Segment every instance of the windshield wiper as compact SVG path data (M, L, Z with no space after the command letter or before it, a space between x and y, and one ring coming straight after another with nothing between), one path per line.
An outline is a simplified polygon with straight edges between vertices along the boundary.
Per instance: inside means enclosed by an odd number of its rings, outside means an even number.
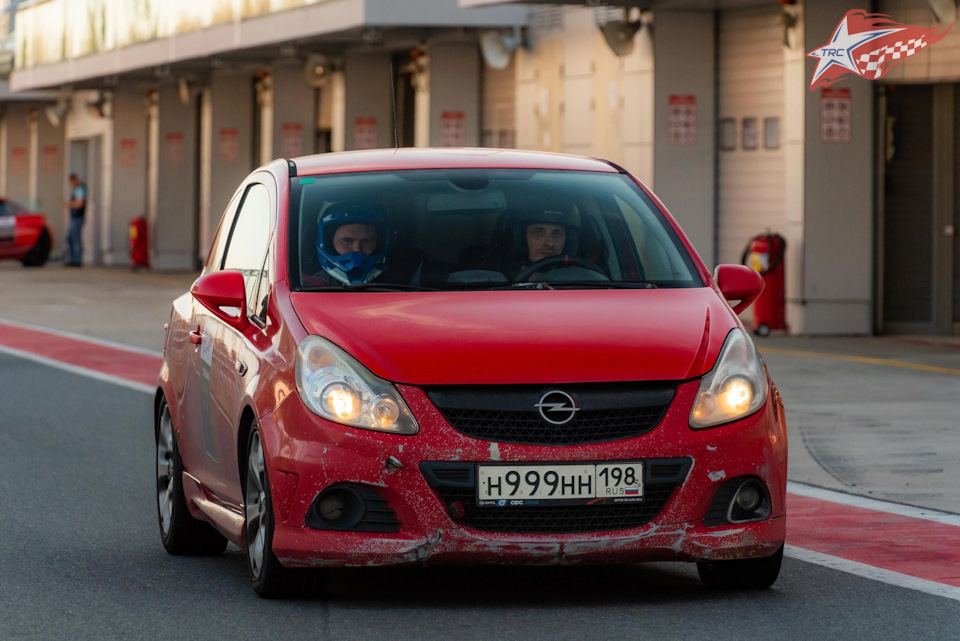
M525 281L509 284L496 284L495 286L487 287L484 289L495 290L514 290L521 289L525 290L532 289L542 290L551 289L555 289L552 285L544 281Z
M350 285L334 285L312 286L301 287L298 291L311 293L324 292L390 291L440 291L438 289L415 285L392 283L380 283L372 282L370 283L362 283Z
M651 282L633 281L557 281L551 282L552 288L557 289L655 289L659 286Z

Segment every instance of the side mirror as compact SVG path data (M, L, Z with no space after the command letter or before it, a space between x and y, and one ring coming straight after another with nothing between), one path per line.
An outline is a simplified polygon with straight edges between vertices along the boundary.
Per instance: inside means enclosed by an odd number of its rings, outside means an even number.
M231 326L241 331L245 329L249 323L246 314L246 290L243 276L240 271L228 270L213 272L203 275L194 282L191 288L191 293L199 302L216 316Z
M724 264L717 266L714 276L717 285L724 297L731 305L735 313L739 314L755 301L764 288L764 283L760 274L751 268L744 265Z

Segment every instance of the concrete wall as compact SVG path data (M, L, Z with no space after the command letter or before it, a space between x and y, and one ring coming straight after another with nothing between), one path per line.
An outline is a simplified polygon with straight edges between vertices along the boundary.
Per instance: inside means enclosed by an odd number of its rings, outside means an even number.
M40 106L38 115L37 124L38 143L37 148L36 193L37 209L45 214L54 236L53 254L59 254L65 241L65 230L62 201L66 198L66 179L67 175L64 148L64 129L62 123L57 128L52 125L44 113L44 107Z
M189 103L185 105L180 100L177 88L172 85L159 88L159 129L157 159L159 165L156 216L151 225L152 266L157 269L193 269L195 265L195 254L206 250L198 246L199 218L199 197L197 184L199 151L197 135L197 95L192 95Z
M114 130L112 154L114 170L113 209L114 213L110 231L112 254L110 262L118 265L129 261L129 223L133 218L147 214L147 119L144 106L144 89L118 89L113 92L112 115Z
M809 334L870 334L873 328L874 189L873 125L873 83L853 79L841 84L851 92L852 141L848 143L830 143L821 141L821 91L805 91L806 124L805 129L803 282L802 290L804 309L802 326L792 327L793 332ZM857 3L840 5L824 0L807 2L804 9L805 25L805 51L810 51L828 40L845 12L856 7ZM808 88L817 60L807 58L806 79ZM860 8L869 9L869 3L863 2Z
M654 36L655 69L654 88L656 103L654 108L655 144L654 164L655 188L658 195L683 228L704 261L711 269L716 263L715 197L716 193L715 168L716 159L715 144L715 25L713 11L659 11L655 13ZM692 144L677 144L669 139L669 96L694 96L696 101L696 136Z
M28 117L28 107L22 104L12 103L8 106L5 120L7 128L6 151L6 163L7 183L4 190L5 196L26 206L31 206L29 182L30 166L33 161L30 155L30 141Z
M205 256L208 245L232 196L242 181L254 169L253 140L252 136L254 99L252 77L242 73L223 72L214 76L211 82L210 92L212 108L212 138L210 174L210 215L207 224L207 242L201 242L200 253Z
M317 91L303 80L303 64L299 62L275 66L273 73L273 105L274 113L273 158L283 157L290 158L314 153L315 149Z
M390 56L386 54L353 54L346 59L344 72L345 88L345 101L344 118L345 132L344 147L346 151L361 148L385 148L394 147L392 123L392 79L390 73Z
M907 62L893 66L880 81L884 83L915 82L960 82L960 31L955 26L939 41L910 57ZM878 0L873 3L875 11L889 15L895 20L904 24L927 28L938 27L942 29L951 25L938 25L929 0ZM948 3L938 3L946 7Z
M804 276L805 190L806 142L806 100L810 80L806 72L806 50L804 46L804 34L803 5L797 5L792 8L798 24L788 34L791 46L784 49L783 57L784 95L784 114L781 132L784 148L785 188L784 195L785 227L783 233L787 244L785 258L786 322L790 333L798 333L805 325L803 291Z
M481 122L480 106L481 102L480 84L481 64L480 54L475 42L463 43L431 43L430 48L430 145L435 147L446 146L479 146Z

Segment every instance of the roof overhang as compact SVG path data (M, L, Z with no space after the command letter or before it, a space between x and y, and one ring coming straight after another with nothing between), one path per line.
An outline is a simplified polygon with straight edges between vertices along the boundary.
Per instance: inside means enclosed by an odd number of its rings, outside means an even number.
M107 79L115 83L119 78L130 79L156 80L160 69L165 73L181 69L210 71L212 62L255 60L268 64L283 49L293 48L302 53L354 48L374 50L402 41L418 42L434 30L473 28L508 28L527 25L527 9L521 5L468 9L445 0L420 0L416 3L399 3L388 0L331 0L257 17L236 21L86 56L14 71L10 78L10 87L15 92L65 87L84 88L103 88ZM380 40L372 42L368 34L376 31Z
M8 80L0 80L0 103L15 102L55 102L62 98L61 92L53 91L38 91L12 92Z
M609 7L638 7L642 9L695 10L723 10L763 6L777 4L779 0L458 0L460 7L475 8L511 5L578 5L592 8Z

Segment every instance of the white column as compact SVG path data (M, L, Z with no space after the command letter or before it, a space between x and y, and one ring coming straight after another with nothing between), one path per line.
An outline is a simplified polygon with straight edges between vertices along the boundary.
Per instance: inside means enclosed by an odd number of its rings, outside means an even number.
M0 193L7 193L7 156L8 134L7 130L8 126L8 118L5 116L0 119Z
M418 72L414 75L413 84L415 90L414 127L414 147L427 147L431 146L430 133L431 118L430 105L431 100L430 89L430 61L428 55L417 59L417 63L420 67Z
M159 100L159 94L153 93L149 95L148 116L147 173L147 209L148 227L151 232L155 229L155 223L158 212L160 141ZM150 258L151 264L156 264L156 253L155 249L156 243L155 234L151 233L147 236L150 240Z
M275 156L273 149L274 127L274 89L272 76L266 75L257 82L257 97L260 110L260 139L259 164L263 165L273 160Z
M210 228L211 216L212 162L213 128L213 107L210 87L205 87L201 94L200 153L200 183L199 187L200 197L200 237L199 241L200 253L199 259L203 261L212 241Z
M28 143L29 150L28 155L29 159L28 166L28 207L35 210L37 209L39 149L39 136L38 113L35 109L31 109L28 115L28 130L29 134Z
M346 98L345 77L343 71L335 71L328 86L322 90L331 92L331 151L337 152L346 150Z

